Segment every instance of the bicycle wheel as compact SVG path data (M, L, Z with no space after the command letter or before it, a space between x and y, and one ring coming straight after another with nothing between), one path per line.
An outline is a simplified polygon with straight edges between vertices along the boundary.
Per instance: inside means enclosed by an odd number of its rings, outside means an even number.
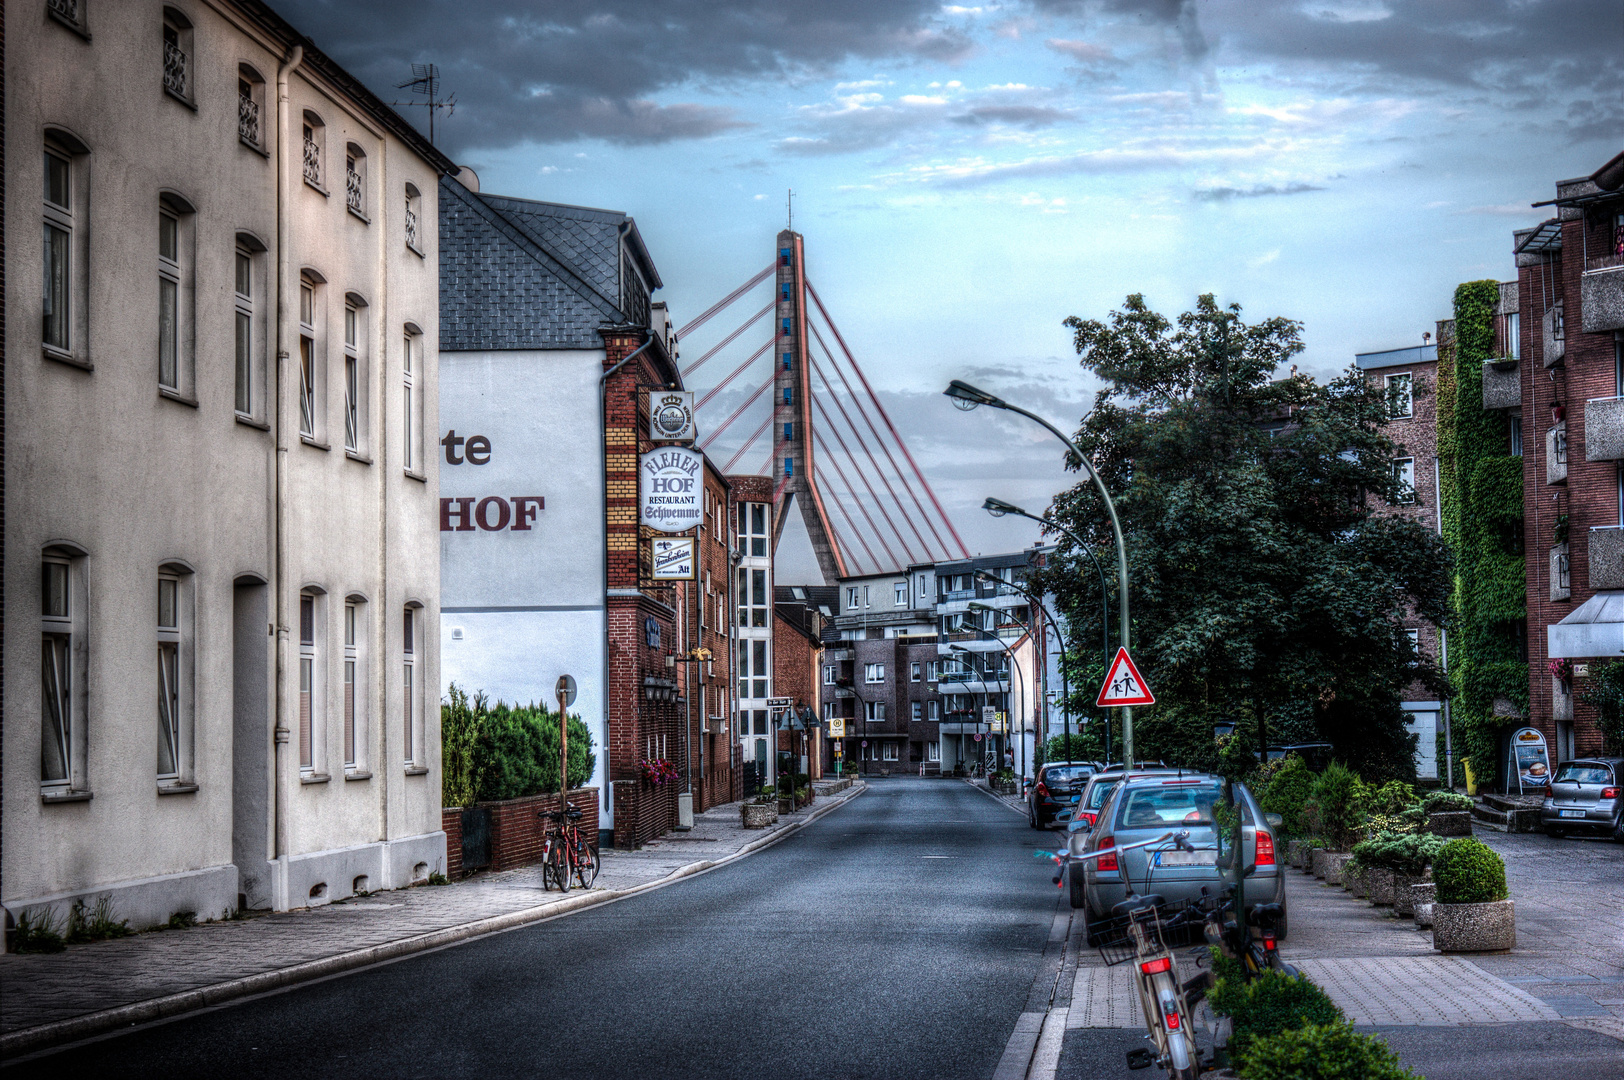
M1198 1080L1201 1068L1189 1016L1189 1011L1182 999L1181 990L1169 971L1153 976L1142 992L1142 999L1155 1035L1155 1041L1166 1049L1165 1065L1169 1080Z
M568 850L560 843L554 850L553 863L554 876L562 893L567 893L572 885L570 879L572 870Z
M583 842L578 842L575 852L574 867L576 879L583 888L591 889L599 870L599 863L596 853L587 845Z
M550 843L544 851L542 863L542 875L544 891L548 891L552 889L555 878L555 849Z

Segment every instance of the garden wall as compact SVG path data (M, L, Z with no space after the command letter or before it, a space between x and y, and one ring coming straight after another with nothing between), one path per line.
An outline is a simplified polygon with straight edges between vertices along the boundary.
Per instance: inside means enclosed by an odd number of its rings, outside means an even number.
M551 823L542 819L540 814L556 811L560 806L557 792L508 800L480 803L475 807L490 810L491 859L490 870L499 871L540 862L545 834ZM462 822L463 808L445 808L441 814L447 838L448 876L455 878L463 873ZM583 812L578 827L589 843L595 845L598 837L598 788L586 787L572 790L568 793L569 804Z

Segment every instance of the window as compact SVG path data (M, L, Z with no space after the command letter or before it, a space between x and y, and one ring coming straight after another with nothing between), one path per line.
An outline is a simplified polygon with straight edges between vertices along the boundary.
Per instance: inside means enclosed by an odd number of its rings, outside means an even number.
M909 599L907 585L906 581L894 583L894 597L896 606L906 606Z
M888 741L882 746L882 760L887 761L896 761L898 758L898 748L896 742Z
M871 587L867 585L863 585L863 607L867 608L871 606Z
M1513 359L1520 359L1520 312L1511 312L1506 317L1505 322L1506 344L1506 355Z
M300 434L307 442L316 443L323 433L323 390L324 353L320 334L321 310L318 282L307 272L301 279L299 293L299 374Z
M408 767L417 765L417 754L422 741L420 735L421 710L418 701L421 691L421 682L416 669L415 636L415 608L407 607L403 614L403 732L404 760Z
M299 685L299 759L301 774L314 775L319 761L318 749L323 729L322 668L320 664L318 611L319 597L310 591L300 594Z
M415 327L409 325L404 332L402 361L403 397L403 461L406 472L415 476L424 474L424 464L421 446L423 428L422 353L422 336Z
M741 642L738 651L738 697L761 699L769 696L768 642L761 638Z
M872 722L881 722L885 720L886 716L885 702L870 701L864 703L866 710L866 720Z
M923 703L918 701L911 702L911 720L915 722L920 722L923 718Z
M162 78L165 92L189 106L193 106L191 62L192 52L192 24L183 14L174 8L166 7L163 12L162 43Z
M364 601L359 597L352 596L346 600L344 608L343 713L344 762L347 773L355 773L363 769L367 744L365 677L363 642L365 632Z
M87 20L87 10L89 0L47 0L46 11L55 20L83 36L88 40L90 36Z
M940 701L933 699L927 702L927 716L929 720L936 721L940 719Z
M1385 386L1389 394L1390 416L1397 418L1405 418L1413 416L1412 383L1410 372L1385 376Z
M920 575L917 580L917 589L919 598L924 599L927 595L927 580L924 575Z
M234 403L235 413L242 419L261 422L265 419L266 327L263 305L266 294L265 246L251 234L239 233L236 238L234 278L234 380L235 384Z
M160 197L158 220L158 311L157 362L159 387L166 395L195 403L195 369L193 351L195 309L193 271L195 213L189 203L171 193Z
M767 734L768 728L768 713L764 710L758 710L753 713L754 734L761 735Z
M938 681L940 668L940 661L926 661L926 681L930 682L934 682Z
M316 114L307 110L303 113L302 136L302 164L304 181L313 188L326 194L323 184L323 157L325 133L324 124Z
M366 155L356 143L348 143L345 148L346 180L346 205L349 212L366 222Z
M1404 630L1406 636L1411 655L1407 665L1413 667L1418 666L1420 654L1419 628L1408 628Z
M837 668L833 665L824 665L824 685L835 685Z
M859 604L859 595L857 587L849 587L847 590L847 608L856 608Z
M871 684L885 682L885 665L882 663L865 663L865 682Z
M1523 430L1521 416L1513 415L1509 416L1510 456L1519 457L1523 456Z
M784 473L785 477L792 477L794 474L794 463L792 458L783 458Z
M763 628L767 626L767 571L763 569L741 569L739 573L740 589L740 626Z
M783 441L788 442L793 441L793 423L785 423L783 426Z
M240 64L238 75L238 130L240 143L262 153L266 151L264 116L265 112L265 81L256 70L246 64Z
M365 451L368 414L366 398L369 381L368 346L371 339L366 329L366 301L357 294L351 292L346 298L344 317L344 391L345 449L351 456L358 457Z
M193 659L190 591L191 575L184 566L165 566L159 571L157 599L157 778L160 789L184 785L191 771L189 767L193 684Z
M1413 504L1417 501L1414 486L1414 458L1400 458L1392 461L1392 468L1393 476L1398 488L1395 502L1399 504Z
M85 749L84 694L83 617L85 602L82 580L83 554L57 547L45 551L41 569L41 644L42 676L40 780L44 797L63 797L82 787L83 763Z
M421 217L421 197L417 188L408 182L405 186L405 205L404 228L405 242L408 248L420 256L423 254L419 239L419 224Z
M768 557L768 527L767 504L761 503L740 503L738 509L739 520L738 529L740 536L740 555L753 557Z
M87 150L82 144L60 131L48 131L43 154L43 238L42 343L44 355L89 368L87 303L88 289L88 215Z

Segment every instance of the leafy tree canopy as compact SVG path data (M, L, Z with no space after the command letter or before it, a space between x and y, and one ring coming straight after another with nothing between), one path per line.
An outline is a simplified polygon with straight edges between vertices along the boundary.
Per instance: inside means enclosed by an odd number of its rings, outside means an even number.
M1440 538L1412 520L1372 513L1374 507L1403 496L1390 465L1396 450L1381 430L1395 403L1353 368L1322 386L1306 375L1274 376L1302 347L1299 322L1279 317L1248 325L1236 304L1222 309L1209 293L1173 324L1135 294L1103 321L1068 318L1082 366L1105 383L1075 438L1115 497L1129 554L1134 656L1158 695L1159 705L1136 713L1136 758L1160 754L1196 766L1212 750L1211 723L1226 718L1255 741L1257 719L1267 720L1271 742L1321 738L1336 744L1338 756L1371 775L1413 776L1412 745L1399 704L1408 685L1418 680L1435 697L1446 684L1431 662L1416 655L1402 626L1406 610L1437 626L1445 621L1451 560ZM1078 644L1099 639L1098 576L1064 538L1044 584L1058 594ZM1051 512L1106 560L1116 561L1109 524L1091 481L1058 495Z

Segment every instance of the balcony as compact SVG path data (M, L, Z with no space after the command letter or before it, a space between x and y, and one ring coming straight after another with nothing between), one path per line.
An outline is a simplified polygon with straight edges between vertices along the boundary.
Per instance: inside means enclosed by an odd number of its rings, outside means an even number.
M1587 333L1599 333L1624 329L1624 265L1584 271L1581 277L1582 330Z
M1562 302L1558 301L1542 318L1543 354L1543 366L1549 368L1560 365L1565 356L1565 333Z
M1502 358L1484 362L1482 372L1482 387L1483 409L1490 410L1515 408L1521 405L1519 364L1515 359Z
M1624 527L1616 526L1592 527L1589 536L1589 587L1595 591L1624 589Z
M1566 482L1568 476L1566 426L1565 420L1558 423L1546 433L1546 459L1547 485L1553 485Z
M1586 401L1584 417L1585 423L1585 455L1587 461L1615 461L1624 460L1624 398L1608 397Z
M833 648L825 647L823 654L823 660L828 663L841 662L850 662L853 658L853 650L849 648Z
M190 100L187 54L175 42L165 41L163 59L163 79L165 90L183 100Z

